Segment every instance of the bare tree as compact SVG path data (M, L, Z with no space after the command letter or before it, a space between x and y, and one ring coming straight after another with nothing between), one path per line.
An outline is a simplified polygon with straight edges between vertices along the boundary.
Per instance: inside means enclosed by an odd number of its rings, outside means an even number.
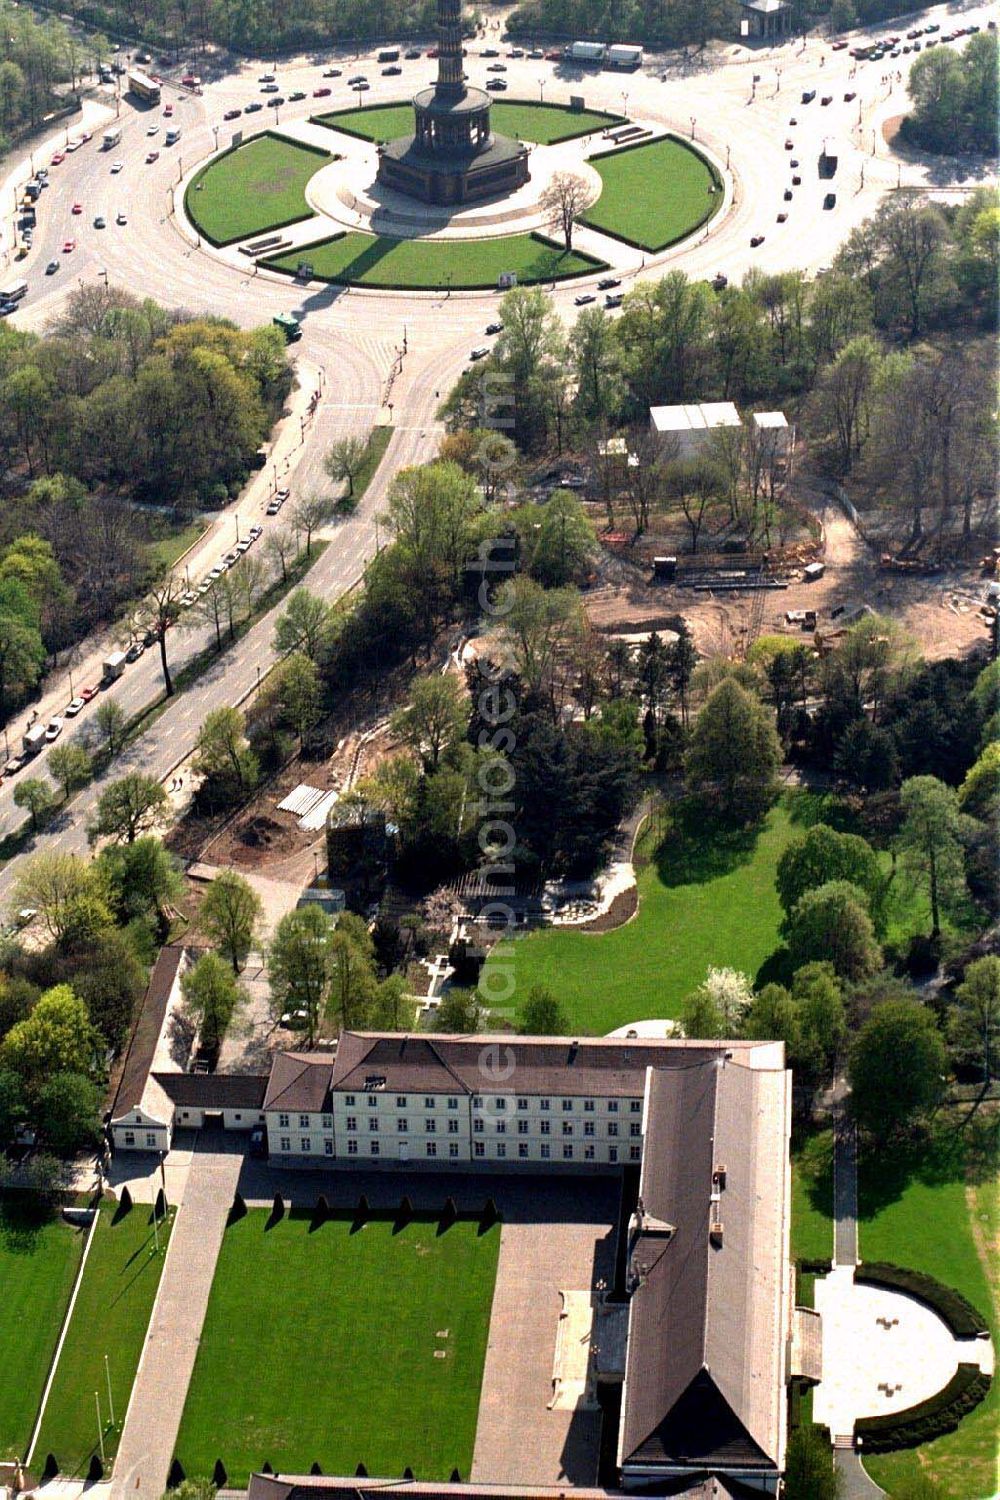
M575 222L588 204L589 196L588 185L584 178L575 173L563 171L554 174L549 185L540 193L539 206L549 227L562 233L567 253L572 250L572 238Z
M171 572L155 585L140 605L139 618L145 629L152 632L158 642L165 692L168 697L173 695L174 687L168 664L166 641L167 632L181 614L180 598L186 590L184 580Z
M290 529L286 527L275 527L267 533L265 544L267 555L280 570L282 584L287 582L288 563L296 554L295 543Z

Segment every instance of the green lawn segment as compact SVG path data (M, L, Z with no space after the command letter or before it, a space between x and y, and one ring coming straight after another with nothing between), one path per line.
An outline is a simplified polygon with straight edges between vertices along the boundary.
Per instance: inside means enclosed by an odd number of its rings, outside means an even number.
M827 1130L809 1136L794 1145L792 1152L792 1203L791 1252L793 1260L831 1260L833 1252L833 1223L832 1132Z
M514 271L520 283L551 281L603 269L604 263L578 252L569 253L539 236L528 234L485 240L409 240L351 232L263 260L265 266L294 274L303 260L312 266L314 279L384 288L408 288L424 290L494 287L501 272Z
M455 1466L469 1479L500 1237L499 1225L481 1236L477 1224L461 1221L439 1235L437 1223L417 1218L394 1234L392 1222L374 1218L352 1233L350 1220L334 1218L311 1230L309 1215L293 1213L267 1229L268 1211L252 1210L225 1232L176 1451L188 1477L207 1477L221 1456L231 1484L244 1485L251 1470L269 1461L276 1471L305 1473L314 1461L328 1474L352 1474L360 1460L371 1474L400 1475L408 1464L420 1480L446 1478Z
M268 132L210 161L192 180L185 193L185 210L198 231L216 245L223 245L270 230L274 230L309 217L312 212L305 198L305 187L311 177L336 157L328 153Z
M116 1204L104 1202L44 1414L34 1457L54 1454L63 1475L84 1475L93 1453L99 1450L94 1392L98 1391L105 1433L104 1446L108 1459L115 1453L162 1270L171 1222L159 1223L159 1251L157 1255L150 1206L137 1203L115 1223ZM116 1427L109 1426L105 1354L108 1358Z
M602 193L580 221L648 251L659 251L686 236L709 219L721 205L724 197L712 169L700 154L681 140L670 137L589 159L603 181Z
M792 793L773 809L759 830L720 831L708 828L703 819L667 814L644 834L639 851L648 861L638 874L640 905L635 919L605 935L553 928L501 947L492 961L512 962L515 1008L536 984L549 988L563 1005L570 1033L603 1034L634 1020L677 1017L682 999L704 980L708 966L732 966L753 976L779 943L778 927L782 915L774 885L777 860L791 836L800 830L791 821ZM487 973L482 989L488 998L491 984Z
M85 1231L67 1224L58 1216L40 1218L33 1208L6 1197L0 1201L0 1347L4 1369L0 1385L0 1461L11 1461L25 1456L85 1241Z
M622 122L622 117L599 111L575 111L568 107L513 101L494 101L491 112L492 129L498 134L533 143L547 145L599 131ZM411 103L399 103L326 113L314 117L315 123L371 141L387 141L412 133L414 129L414 112Z

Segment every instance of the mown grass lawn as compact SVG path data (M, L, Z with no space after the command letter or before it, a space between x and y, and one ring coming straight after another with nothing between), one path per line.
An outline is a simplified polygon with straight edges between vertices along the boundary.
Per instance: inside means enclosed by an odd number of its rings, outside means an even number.
M233 151L210 161L192 180L185 193L185 209L198 230L213 243L223 245L298 221L312 213L305 199L305 186L312 176L335 157L330 154L270 133L255 137Z
M101 1204L100 1216L48 1400L34 1456L54 1454L64 1475L84 1474L94 1452L98 1450L94 1391L99 1391L105 1431L104 1447L109 1459L115 1453L160 1278L171 1221L159 1223L160 1254L156 1254L150 1205L136 1204L115 1222L116 1204L107 1202ZM105 1354L108 1358L117 1427L111 1429L108 1424Z
M709 219L721 205L724 198L705 159L680 139L666 138L590 160L604 183L600 196L580 221L598 230L605 230L644 249L655 252L677 241Z
M265 265L294 273L303 261L312 266L314 279L387 288L449 289L495 286L501 272L514 271L520 283L560 279L602 269L604 264L579 252L568 253L537 235L523 234L498 239L454 241L397 239L352 231L266 260Z
M40 1217L34 1209L9 1198L0 1199L0 1350L2 1354L2 1377L0 1381L0 1461L24 1459L84 1244L85 1232L64 1222L58 1215Z
M642 837L639 853L649 859L638 875L640 905L635 919L605 935L553 928L496 949L491 965L512 963L514 1009L536 984L549 988L560 999L572 1033L603 1034L636 1019L677 1018L683 998L704 980L708 966L732 966L753 976L779 943L778 928L782 913L774 885L777 859L797 828L792 822L796 793L787 794L757 830L711 830L703 820L683 812L664 812ZM482 991L491 993L488 973Z
M827 1130L806 1136L792 1145L792 1195L791 1252L793 1260L831 1259L833 1251L833 1226L832 1131Z
M621 121L622 117L599 111L575 111L568 108L527 102L495 100L491 112L492 128L496 133L529 142L547 145L606 128ZM412 133L414 126L414 112L411 103L400 103L327 113L314 117L318 123L333 129L341 129L368 140L387 141Z
M861 1259L887 1261L927 1272L960 1292L989 1319L995 1346L1000 1335L1000 1320L991 1293L1000 1259L1000 1194L997 1183L997 1118L985 1119L977 1129L960 1132L957 1117L941 1120L932 1146L920 1156L860 1161L859 1232ZM988 1399L964 1419L956 1431L919 1448L866 1459L866 1469L890 1495L906 1481L922 1473L934 1483L942 1500L982 1500L997 1493L997 1457L1000 1452L1000 1395L995 1377Z
M208 1476L221 1456L231 1483L244 1484L250 1471L268 1461L278 1471L305 1473L315 1460L327 1474L351 1474L362 1460L371 1474L400 1475L408 1464L420 1480L447 1477L455 1466L469 1479L500 1237L499 1225L480 1236L477 1224L461 1221L440 1235L437 1223L416 1219L396 1234L390 1221L374 1219L352 1233L350 1220L335 1218L311 1230L309 1215L292 1213L268 1230L266 1210L253 1210L226 1230L178 1441L178 1456L188 1476Z

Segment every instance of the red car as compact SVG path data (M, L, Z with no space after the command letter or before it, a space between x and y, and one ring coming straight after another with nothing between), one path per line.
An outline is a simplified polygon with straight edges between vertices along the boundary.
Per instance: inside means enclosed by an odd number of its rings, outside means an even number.
M330 96L332 91L329 87L319 87L313 91L313 97L317 98Z
M165 105L163 113L165 117L169 117L173 116L174 108L172 104L169 103Z
M190 74L186 74L181 79L182 86L193 88L199 86L200 80L196 75Z
M434 47L435 48L428 49L426 55L429 58L437 58L438 54L438 48Z
M848 43L844 40L833 42L831 50L836 51L847 49Z
M81 215L83 211L82 203L76 202L72 205L71 212L74 215Z
M79 697L83 699L85 703L90 701L97 696L98 690L97 686L85 686L80 689L79 693Z
M551 50L545 53L545 60L549 61L558 62L562 60L562 55L560 51L556 49L557 50Z
M159 157L160 152L155 150L148 153L145 159L146 163L149 164L156 162Z
M75 251L76 243L75 239L67 239L64 243L62 249L65 254Z
M51 166L57 166L63 163L65 159L65 155L61 152L57 152L51 157Z

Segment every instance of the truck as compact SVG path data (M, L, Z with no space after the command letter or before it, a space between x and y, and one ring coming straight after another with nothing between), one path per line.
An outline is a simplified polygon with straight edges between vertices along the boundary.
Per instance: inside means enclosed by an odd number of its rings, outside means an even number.
M398 48L381 49L377 54L377 63L394 63L398 61L400 56L400 52Z
M109 150L119 144L122 138L122 129L119 125L107 130L103 134L103 150Z
M272 318L273 325L281 329L287 342L294 342L301 338L302 334L300 321L293 313L279 313Z
M839 154L839 147L837 141L828 137L823 143L818 162L818 174L821 179L831 179L835 174L837 169Z
M633 70L639 68L642 64L644 55L642 46L627 44L613 44L607 48L605 64L608 68L623 70Z
M126 653L122 651L116 651L103 661L101 684L103 688L109 686L120 678L124 673L126 662Z
M24 756L33 756L43 747L46 741L46 726L40 722L25 730L22 740L22 749Z
M564 49L563 56L566 61L599 66L604 63L608 49L605 43L578 40L572 42Z

